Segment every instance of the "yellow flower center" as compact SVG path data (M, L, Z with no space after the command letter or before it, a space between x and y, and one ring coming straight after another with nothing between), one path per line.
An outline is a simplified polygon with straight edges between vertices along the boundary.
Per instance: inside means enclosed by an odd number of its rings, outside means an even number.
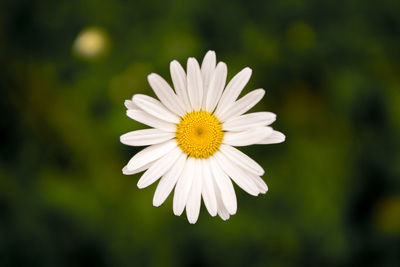
M219 149L223 138L224 133L222 130L222 125L215 115L205 111L194 111L187 114L182 118L177 127L176 136L178 145L182 150L185 153L191 157L200 158L207 158Z

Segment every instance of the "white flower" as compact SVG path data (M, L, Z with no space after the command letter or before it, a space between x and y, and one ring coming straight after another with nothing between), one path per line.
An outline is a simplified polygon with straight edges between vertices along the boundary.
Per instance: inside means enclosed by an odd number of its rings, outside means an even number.
M175 92L162 77L153 73L147 76L149 83L160 101L146 95L137 94L130 100L126 100L127 116L152 128L133 131L122 135L120 139L123 144L134 146L149 146L136 154L123 169L123 173L128 175L145 171L138 182L138 188L145 188L160 179L153 198L153 205L157 207L163 203L174 187L173 212L179 217L185 208L189 223L195 223L198 219L202 198L206 208L212 217L218 214L224 221L237 212L236 196L231 180L248 193L255 196L268 190L266 183L260 178L264 173L263 168L255 161L234 147L256 144L270 144L284 142L284 135L268 126L276 120L276 115L270 112L257 112L244 114L259 102L265 94L264 89L255 89L238 100L237 99L250 78L252 72L251 68L244 68L225 86L227 74L227 65L222 62L216 63L215 51L208 51L200 67L195 58L189 58L187 62L187 74L176 60L170 62L170 70Z

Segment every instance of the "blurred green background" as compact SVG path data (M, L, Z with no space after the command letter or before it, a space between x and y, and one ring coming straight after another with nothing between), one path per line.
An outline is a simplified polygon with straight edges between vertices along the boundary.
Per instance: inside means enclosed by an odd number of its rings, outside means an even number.
M86 0L54 1L2 0L0 6L0 266L400 266L400 0L369 1L299 0L241 1L186 1L182 0L148 1L126 1ZM261 87L267 90L266 97L252 110L269 110L279 115L274 127L287 135L287 142L277 145L242 148L266 169L265 179L271 190L257 199L237 189L238 213L225 222L209 216L203 205L198 223L190 226L184 216L173 216L171 196L161 208L151 206L155 185L143 190L135 187L139 176L123 176L120 170L140 148L124 146L119 141L120 134L144 127L126 117L123 102L137 92L154 95L145 78L151 72L159 73L169 81L169 62L177 58L184 66L189 55L201 59L209 49L217 51L217 59L228 63L228 78L247 65L253 69L253 76L245 91Z

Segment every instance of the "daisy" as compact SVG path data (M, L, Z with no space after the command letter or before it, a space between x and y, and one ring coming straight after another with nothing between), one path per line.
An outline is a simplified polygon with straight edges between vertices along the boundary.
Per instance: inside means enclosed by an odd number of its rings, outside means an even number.
M264 173L263 167L235 147L257 144L271 144L283 142L286 138L283 134L272 129L269 125L276 120L276 115L270 112L257 112L244 114L261 100L265 93L264 89L256 89L237 100L253 72L248 66L234 76L225 87L228 69L224 62L216 63L215 51L208 51L200 67L196 59L190 57L187 62L187 73L175 59L170 64L170 71L174 89L161 77L154 73L148 75L148 81L159 100L143 94L137 94L125 102L128 117L152 128L133 131L120 136L121 143L132 146L148 146L133 156L123 170L123 174L130 175L145 171L137 183L138 188L145 188L160 179L153 198L153 205L157 207L163 203L174 188L173 213L179 217L185 209L189 223L195 223L198 218L202 199L211 217L218 214L224 221L237 212L237 201L232 181L249 194L255 196L268 190L266 183L260 178Z

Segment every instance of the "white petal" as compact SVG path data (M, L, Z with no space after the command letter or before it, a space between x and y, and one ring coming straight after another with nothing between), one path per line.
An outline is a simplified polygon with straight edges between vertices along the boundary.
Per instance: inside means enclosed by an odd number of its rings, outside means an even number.
M261 127L259 128L255 128L240 132L226 132L224 135L223 139L223 143L226 144L234 146L246 146L258 143L272 133L272 131L273 131L271 127Z
M133 109L131 110L127 110L127 116L134 120L151 127L159 129L168 132L176 132L176 125L157 118L140 109Z
M161 179L156 189L153 199L153 205L157 207L161 205L166 199L172 190L181 174L185 165L185 160L186 162L187 155L181 152L177 160L173 166L171 168Z
M265 90L261 89L257 89L250 92L237 101L235 102L236 103L224 112L220 114L216 114L216 115L222 123L223 122L233 117L235 117L241 115L249 110L254 106L261 100L265 93Z
M178 61L175 60L170 63L170 70L171 76L174 86L176 93L181 100L182 103L186 112L190 112L192 109L188 96L187 87L187 79L186 74L183 68Z
M179 123L180 120L179 117L171 112L166 108L157 100L153 98L146 95L138 94L133 97L133 102L143 110L155 117L168 122L175 123Z
M175 94L173 90L165 80L160 76L157 74L153 73L149 75L148 76L148 81L153 90L162 103L163 104L172 112L179 115L179 116L183 116L185 112L184 113L183 105L180 100Z
M223 202L221 195L221 193L217 187L216 188L216 196L218 208L217 212L220 217L225 221L229 219L230 217L229 213Z
M230 160L245 170L261 176L265 173L264 170L259 164L244 153L237 149L229 145L222 144L220 147L220 151Z
M232 183L228 176L221 170L219 166L213 158L209 161L211 168L213 176L213 180L215 181L216 185L215 192L219 191L224 205L230 214L235 214L237 210L237 201L234 188Z
M125 106L128 110L133 109L137 109L138 107L131 101L133 100L125 100L124 104Z
M222 126L224 131L243 131L252 128L265 126L269 125L276 120L276 116L274 113L268 112L255 112L253 113L247 114L236 117L234 117L226 121Z
M142 172L148 169L152 165L154 161L153 161L149 163L140 168L137 169L133 171L128 170L127 166L123 167L122 172L125 175L131 175Z
M232 106L251 77L252 71L250 68L246 67L232 78L230 82L229 82L222 95L217 107L216 114L220 114Z
M162 131L158 129L141 129L143 130L138 130L129 132L121 136L120 139L121 143L132 146L144 146L156 144L164 142L171 139L175 137L175 133Z
M142 189L152 184L168 171L175 162L180 154L182 153L179 147L176 147L176 148L169 152L165 155L156 161L154 163L142 176L139 180L137 184L138 188Z
M237 166L228 159L220 152L216 152L214 157L219 166L235 183L245 191L251 195L257 196L260 192L256 185L248 175Z
M182 90L186 90L186 85L187 83L186 78L186 74L183 68L178 61L174 60L170 62L170 72L172 80L176 92L178 95L178 92Z
M285 135L278 131L276 131L274 130L270 135L258 142L256 143L259 144L273 144L280 143L285 141Z
M216 56L215 52L210 50L210 51L207 52L203 60L201 67L201 71L203 80L205 87L207 87L216 65Z
M202 160L202 167L203 171L202 176L203 180L202 191L203 200L206 207L211 216L216 216L217 212L217 205L215 193L214 186L213 176L212 176L208 159L204 160Z
M179 178L175 188L174 198L173 199L173 211L175 215L180 216L182 213L185 207L191 187L193 179L194 167L194 163L195 159L191 157L188 157L185 163L184 169L180 178Z
M268 187L267 185L262 178L257 175L251 174L249 174L249 176L257 186L260 192L264 194L268 191Z
M186 204L186 212L188 220L191 224L195 224L197 220L199 215L201 203L202 181L203 183L202 174L203 176L202 169L201 160L197 159L195 161L194 167L195 167L193 175L193 181L191 187L190 193Z
M126 168L130 171L134 171L159 158L163 156L173 149L177 146L176 140L171 140L166 142L154 145L149 146L135 154L128 163Z
M189 99L192 106L193 110L197 110L196 111L201 109L203 94L203 81L201 75L200 67L196 59L194 58L189 58L187 64L187 86Z
M210 112L213 112L222 94L223 90L225 86L227 75L227 67L225 63L223 62L219 62L211 78L207 92L206 103L205 111L206 110Z
M207 92L212 75L214 72L216 64L216 55L214 51L208 51L205 56L202 63L201 67L201 71L203 80L203 90L204 88L203 95L202 105L203 109L204 109L206 105Z

